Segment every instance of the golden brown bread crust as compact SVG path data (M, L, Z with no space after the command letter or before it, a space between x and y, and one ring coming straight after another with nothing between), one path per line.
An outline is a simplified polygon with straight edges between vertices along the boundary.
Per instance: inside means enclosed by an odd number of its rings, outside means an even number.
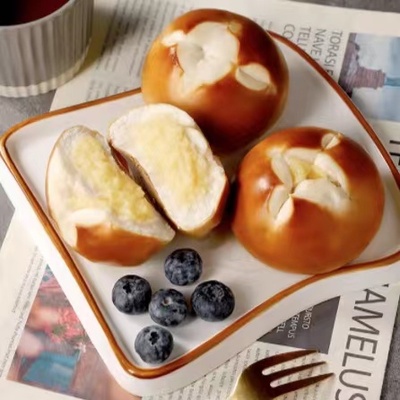
M163 242L153 237L148 237L140 235L113 226L97 225L99 226L83 227L77 227L77 243L75 250L86 258L94 262L105 262L122 266L135 266L141 264L162 248L166 243Z
M153 237L142 236L119 228L111 225L98 225L89 227L77 226L77 242L76 246L71 246L74 250L87 259L94 262L109 263L110 265L127 266L137 266L144 262L157 252L163 248L167 243L159 240ZM57 221L53 216L49 208L49 213L54 223L58 227Z
M288 69L282 54L271 37L262 28L246 17L222 10L204 9L189 12L173 21L155 41L149 51L144 64L142 76L142 93L146 102L151 103L162 102L172 104L186 111L195 119L215 151L219 153L227 153L241 148L257 138L273 125L281 114L286 102L288 90ZM270 78L275 87L257 91L245 87L235 79L234 68L215 84L203 86L191 93L182 95L178 90L182 70L176 55L170 48L161 43L162 39L178 29L186 33L199 24L206 21L220 22L230 24L237 22L242 26L240 32L235 32L239 39L240 45L238 65L253 63L259 63L269 71Z
M296 147L320 149L322 137L329 131L321 128L304 127L288 129L274 134L256 145L243 159L238 172L238 189L232 227L236 236L249 252L268 265L291 272L314 274L329 272L342 266L359 256L375 235L379 228L383 214L384 200L384 189L378 170L369 155L356 143L348 138L342 137L339 144L323 151L332 157L344 172L347 178L350 201L344 210L335 212L302 198L293 198L294 210L289 220L278 227L274 225L273 219L268 211L267 203L275 186L282 184L271 166L271 160L267 155L268 150L274 147L285 149Z

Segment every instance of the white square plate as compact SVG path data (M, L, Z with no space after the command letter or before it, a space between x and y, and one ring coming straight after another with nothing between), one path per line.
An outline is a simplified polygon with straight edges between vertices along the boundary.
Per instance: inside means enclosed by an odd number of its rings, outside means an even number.
M147 395L174 390L195 380L222 363L265 333L296 313L310 306L343 293L400 280L400 175L372 129L346 95L324 70L295 45L280 36L272 34L288 62L291 83L288 101L284 114L273 130L287 127L311 125L326 127L341 132L359 142L370 154L377 166L384 182L386 198L383 222L374 240L353 264L327 275L307 276L280 272L258 262L237 242L231 233L217 231L204 241L179 236L160 253L141 266L129 268L121 268L91 263L66 247L49 220L45 202L45 176L48 159L53 146L62 131L74 125L82 124L105 134L110 122L132 108L143 103L138 90L49 113L26 121L12 128L1 140L0 150L3 161L0 166L1 180L10 197L23 213L27 225L79 316L90 337L112 373L122 386L134 394ZM210 323L191 317L181 326L171 329L176 344L172 355L166 363L157 367L151 367L141 362L134 350L134 340L140 328L153 323L148 315L128 316L117 311L111 301L111 290L116 280L125 274L135 273L149 280L153 290L171 286L163 274L163 261L172 250L182 246L196 248L203 258L204 270L201 280L218 279L230 286L236 296L236 307L233 314L224 322ZM240 153L224 161L229 171L238 160ZM195 285L179 289L189 298Z

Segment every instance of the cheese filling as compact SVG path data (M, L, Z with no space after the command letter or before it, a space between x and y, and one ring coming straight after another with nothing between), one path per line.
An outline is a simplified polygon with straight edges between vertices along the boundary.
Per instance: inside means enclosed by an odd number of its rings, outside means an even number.
M68 199L71 209L78 210L86 208L95 209L102 209L109 210L123 218L134 219L142 222L153 218L155 211L151 205L145 197L143 190L110 159L110 155L96 139L90 135L86 135L78 138L71 144L70 155L73 166L77 171L79 176L83 177L81 184L85 186L87 190L83 194L81 190L80 192Z
M210 166L206 158L199 154L195 147L199 135L190 135L194 128L182 125L175 118L161 113L134 125L136 150L141 161L147 160L146 167L149 174L158 181L173 194L177 207L183 207L205 196L209 190Z

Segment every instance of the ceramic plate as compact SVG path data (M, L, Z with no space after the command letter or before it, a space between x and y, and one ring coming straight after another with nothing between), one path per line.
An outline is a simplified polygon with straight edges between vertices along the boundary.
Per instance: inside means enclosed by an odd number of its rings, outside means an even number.
M293 126L316 125L339 131L359 142L369 153L377 165L385 186L386 201L383 221L380 230L370 245L352 265L327 275L307 276L280 272L262 264L249 255L230 233L217 231L206 240L195 240L179 236L161 252L139 267L121 268L91 263L66 248L48 218L45 202L45 171L50 151L62 131L72 125L83 124L105 134L111 121L143 102L139 90L52 112L26 121L16 126L4 135L1 142L1 174L2 182L10 197L22 212L26 223L71 302L95 345L112 373L122 386L131 392L140 395L154 394L179 388L195 380L219 365L277 325L304 309L332 297L348 292L400 280L400 176L373 130L349 99L328 74L300 49L282 37L273 34L288 63L291 82L288 103L284 113L274 130ZM211 323L190 317L182 326L171 329L176 344L170 359L160 366L152 367L141 362L134 350L134 340L138 331L152 322L148 315L128 316L118 312L111 303L111 291L116 279L128 273L135 273L149 280L154 290L170 286L163 273L163 260L173 250L182 246L196 248L204 260L204 272L200 280L216 279L224 282L232 288L236 298L236 307L233 314L223 322ZM239 154L224 161L229 169L238 161ZM188 298L195 285L181 289Z

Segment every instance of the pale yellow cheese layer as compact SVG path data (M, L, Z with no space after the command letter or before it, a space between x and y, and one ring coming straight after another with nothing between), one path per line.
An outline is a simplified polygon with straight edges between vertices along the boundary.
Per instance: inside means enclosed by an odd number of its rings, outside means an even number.
M171 117L164 115L160 115L138 124L134 125L135 133L135 145L140 149L141 157L148 160L149 166L151 163L151 176L157 176L157 181L161 182L164 187L169 189L173 195L177 206L185 206L199 199L207 193L209 185L209 180L210 166L206 158L198 154L192 142L188 137L185 131L187 128L181 125Z
M327 178L325 171L313 164L295 157L288 157L287 160L291 172L294 185L295 186L304 180L308 179L312 179Z
M71 153L73 164L79 175L83 177L84 184L88 186L89 192L84 196L80 193L72 198L70 204L75 211L84 208L92 208L108 209L123 218L134 219L138 221L146 221L154 216L154 210L145 197L143 190L133 180L120 170L118 166L110 160L110 156L96 139L89 135L78 137L73 143Z

